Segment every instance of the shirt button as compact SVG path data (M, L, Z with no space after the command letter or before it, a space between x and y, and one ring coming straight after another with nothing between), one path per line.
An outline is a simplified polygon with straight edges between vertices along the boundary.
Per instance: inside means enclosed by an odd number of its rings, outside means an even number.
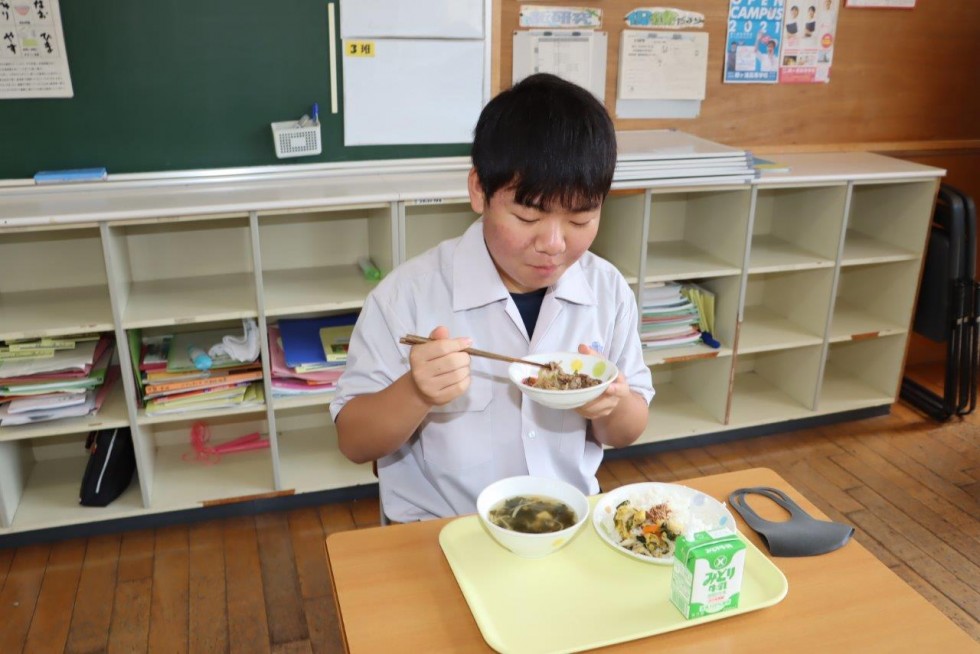
M533 431L529 431L527 435L529 439L534 439L536 436L536 432L532 430Z

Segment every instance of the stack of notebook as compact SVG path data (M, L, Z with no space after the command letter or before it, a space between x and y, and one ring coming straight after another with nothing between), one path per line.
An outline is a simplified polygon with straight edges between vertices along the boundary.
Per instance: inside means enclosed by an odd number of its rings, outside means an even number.
M133 360L139 364L136 371L143 406L148 415L174 414L193 411L260 406L264 403L261 360L256 356L253 360L239 361L226 354L209 355L210 366L203 368L191 355L196 351L207 352L229 334L226 330L214 330L141 337L138 330L130 333Z
M335 390L337 381L346 367L347 347L358 313L346 313L336 315L299 319L281 319L278 325L269 328L269 340L272 374L273 396L281 397L331 392Z
M110 388L119 376L118 366L110 366L114 349L112 337L105 335L94 334L74 337L62 337L0 342L0 425L5 427L96 414L103 404Z
M747 183L756 176L751 152L724 145L676 130L641 130L617 132L618 160L614 176L614 182L654 184L660 180L673 185L679 183L696 184Z
M699 326L700 318L697 308L682 292L683 288L681 284L672 282L645 284L642 295L640 341L645 348L673 347L698 342L701 337Z

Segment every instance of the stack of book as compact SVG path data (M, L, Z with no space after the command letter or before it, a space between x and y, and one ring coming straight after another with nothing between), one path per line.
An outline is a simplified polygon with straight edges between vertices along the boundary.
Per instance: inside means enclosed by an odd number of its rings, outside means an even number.
M102 406L111 387L119 376L118 366L110 366L114 350L114 340L108 335L91 334L73 337L47 338L0 342L0 425L5 427L96 414Z
M712 347L720 347L711 334L714 321L714 295L709 291L695 284L684 284L673 282L655 282L644 284L641 307L641 342L644 348L664 348L681 346L703 341Z
M632 130L617 133L618 151L618 161L614 176L614 182L630 182L655 183L662 180L675 185L679 182L692 184L747 183L756 177L752 154L745 150L724 145L677 130Z
M215 330L141 337L140 331L130 332L130 345L134 363L138 362L136 371L142 404L148 415L174 414L194 411L259 406L264 404L261 361L258 357L250 361L239 361L226 354L217 354L210 357L210 366L204 369L198 367L192 357L195 351L207 352L227 335L227 331Z
M269 340L272 375L273 397L283 397L334 392L337 382L346 367L347 347L357 316L356 312L322 317L280 320L278 325L269 327Z
M640 337L643 347L648 348L674 347L700 341L699 323L700 319L696 306L682 293L683 288L682 284L671 282L656 282L644 284L642 296Z

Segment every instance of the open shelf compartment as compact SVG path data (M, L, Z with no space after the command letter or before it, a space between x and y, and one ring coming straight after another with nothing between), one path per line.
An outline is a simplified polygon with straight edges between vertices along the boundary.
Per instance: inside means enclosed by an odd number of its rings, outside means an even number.
M479 218L473 211L468 200L457 200L436 203L421 201L411 201L400 204L404 215L403 261L410 259L434 247L444 240L461 236L473 222Z
M183 421L160 424L140 425L139 431L145 458L142 467L149 472L150 507L156 511L196 508L212 503L232 502L272 493L275 487L271 447L223 455L215 462L198 459L190 440L192 424L200 418L185 416ZM241 415L225 415L208 418L206 422L212 435L209 444L213 446L257 431L262 438L268 438L268 426L264 414Z
M754 273L834 267L837 258L844 215L847 186L842 185L793 188L760 188L757 193L748 271Z
M298 492L304 492L349 487L377 482L370 464L355 464L345 457L338 448L336 431L326 406L308 406L303 407L276 409L277 437L282 485L284 489L294 489Z
M738 349L739 354L822 344L830 307L834 269L815 269L799 271L749 275L747 280L742 324L739 336Z
M391 203L348 207L340 207L321 211L259 214L259 239L261 254L265 313L270 317L304 312L331 311L360 308L377 281L366 276L357 262L363 257L369 258L383 276L393 269L396 255L395 238L395 213Z
M738 310L740 283L740 277L722 277L710 279L692 281L715 295L715 316L713 337L721 344L721 348L713 348L700 341L696 343L674 347L644 348L644 361L649 366L695 359L702 359L731 356L735 344L738 319Z
M656 393L650 405L650 415L647 426L637 443L648 443L719 431L725 428L733 357L720 357L715 359L690 361L660 365L652 369L653 383Z
M855 184L852 190L850 208L841 260L842 266L920 259L930 221L923 220L923 216L930 216L937 192L937 182L932 180L917 182L866 184Z
M47 528L137 515L144 510L137 471L126 491L106 507L84 507L79 504L79 492L84 471L90 456L85 447L86 433L75 433L48 437L0 442L0 527L18 531Z
M99 229L93 225L54 230L50 229L0 231L0 340L64 335L71 333L112 331L113 319L102 244Z
M737 356L734 380L730 426L742 427L796 419L812 415L814 410L823 345L764 352Z
M631 285L635 285L639 279L640 265L645 253L641 248L644 223L646 216L646 194L641 191L613 191L603 203L598 233L590 249L595 253L613 263Z
M867 337L907 333L914 305L920 271L918 261L900 262L841 268L830 331L829 340L835 342Z
M844 411L889 404L895 401L901 377L905 340L902 334L862 340L836 343L830 345L821 388L818 407L821 413Z
M210 219L136 222L105 227L109 257L108 262L113 271L114 288L124 329L252 317L257 316L255 282L252 260L252 246L248 216Z
M651 192L651 200L644 282L740 275L744 264L752 193L747 188L694 190L683 192Z

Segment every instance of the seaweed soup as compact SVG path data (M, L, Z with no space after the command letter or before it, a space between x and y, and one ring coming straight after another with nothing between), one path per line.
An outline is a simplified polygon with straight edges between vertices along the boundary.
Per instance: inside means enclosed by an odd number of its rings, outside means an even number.
M520 495L502 500L491 507L488 516L491 523L505 529L530 534L557 532L572 526L577 522L576 512L563 502L545 496L535 495Z

